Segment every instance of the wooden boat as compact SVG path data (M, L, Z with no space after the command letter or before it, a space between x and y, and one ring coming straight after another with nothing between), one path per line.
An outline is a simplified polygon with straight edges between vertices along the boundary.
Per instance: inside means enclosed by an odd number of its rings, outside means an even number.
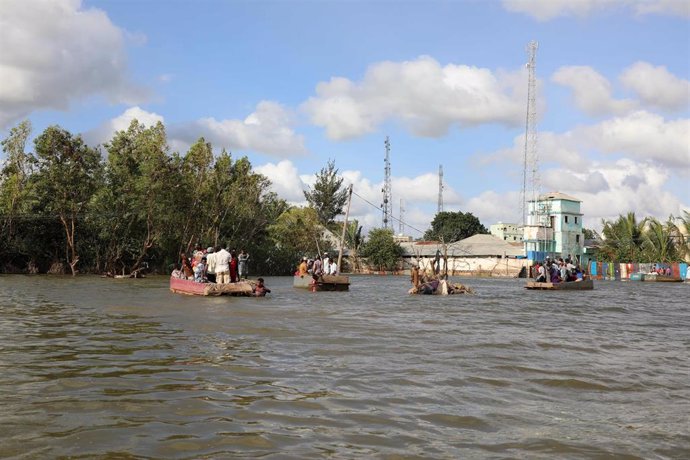
M348 276L340 275L321 275L314 285L316 291L345 291L349 290L349 286L350 284ZM311 289L312 287L312 275L306 275L302 276L298 275L294 275L293 280L293 287Z
M593 280L589 279L580 281L562 282L558 283L544 282L529 281L525 286L526 289L535 290L593 290Z
M222 284L212 283L198 283L194 281L171 276L170 281L170 291L177 293L190 295L213 296L229 295L234 296L251 296L253 292L253 287L251 283L247 281L242 281L234 283L226 283Z
M684 280L679 276L668 275L654 274L646 274L641 281L650 282L681 282Z

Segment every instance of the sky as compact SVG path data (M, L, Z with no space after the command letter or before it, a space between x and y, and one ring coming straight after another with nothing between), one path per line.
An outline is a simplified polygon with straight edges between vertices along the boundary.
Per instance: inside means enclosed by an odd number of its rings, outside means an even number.
M134 119L147 125L161 121L165 123L171 150L183 153L202 135L219 152L225 147L236 159L246 155L256 171L268 177L276 194L296 205L305 204L303 190L313 185L315 176L331 160L354 193L349 214L367 229L382 227L385 139L389 137L394 231L418 238L428 229L438 209L439 167L443 169L443 211L471 212L485 225L521 222L528 79L528 43L537 41L536 82L537 181L529 181L526 193L558 191L580 199L584 227L599 230L603 221L634 211L639 220L650 215L663 221L690 209L690 1L680 0L597 0L381 1L85 0L0 0L0 138L23 119L31 120L35 136L54 123L82 136L92 146L102 145Z

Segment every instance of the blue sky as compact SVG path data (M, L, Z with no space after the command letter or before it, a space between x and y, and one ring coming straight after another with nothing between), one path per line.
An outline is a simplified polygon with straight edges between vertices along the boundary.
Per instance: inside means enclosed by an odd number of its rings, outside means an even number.
M144 123L165 121L172 149L182 152L200 136L238 156L248 156L256 170L268 176L279 195L297 204L303 201L301 190L313 182L313 177L331 158L356 193L351 214L369 228L381 226L381 212L364 201L380 204L384 172L384 138L390 136L394 215L398 217L403 199L405 232L416 237L429 226L437 207L439 164L444 168L444 210L472 212L487 226L497 222L519 222L527 88L526 47L531 40L537 40L539 191L560 191L581 199L585 227L599 228L602 221L630 211L663 219L690 209L690 3L679 0L634 0L377 1L323 1L1 0L0 13L0 136L22 119L31 119L36 134L52 123L81 134L90 144L101 144L135 118Z

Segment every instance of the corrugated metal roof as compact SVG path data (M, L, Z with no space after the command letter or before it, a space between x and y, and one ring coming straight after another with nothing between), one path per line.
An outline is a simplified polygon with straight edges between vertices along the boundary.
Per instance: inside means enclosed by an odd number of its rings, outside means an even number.
M464 257L501 256L515 257L525 255L522 243L510 243L492 235L486 234L478 234L465 239L447 245L447 256ZM419 257L434 257L437 250L444 252L443 245L439 242L409 242L400 244L403 249L406 256Z

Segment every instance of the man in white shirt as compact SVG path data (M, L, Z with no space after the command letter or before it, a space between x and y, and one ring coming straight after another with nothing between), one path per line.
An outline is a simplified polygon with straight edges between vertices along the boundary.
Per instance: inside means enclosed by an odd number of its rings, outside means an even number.
M224 247L221 250L217 252L215 256L215 260L216 282L222 284L230 282L230 263L231 255Z
M209 282L214 283L216 282L216 255L215 251L213 247L208 247L206 256L207 260L206 276Z
M330 260L328 256L328 253L324 253L322 262L323 270L323 274L325 275L329 275L330 273Z

